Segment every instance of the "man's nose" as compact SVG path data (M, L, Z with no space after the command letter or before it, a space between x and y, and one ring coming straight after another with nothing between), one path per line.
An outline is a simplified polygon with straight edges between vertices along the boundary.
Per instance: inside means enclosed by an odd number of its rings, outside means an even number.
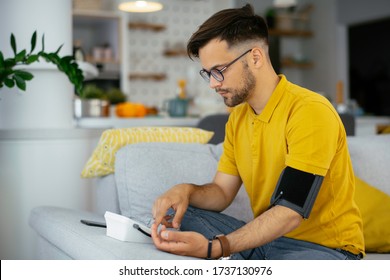
M211 89L214 89L220 87L221 87L222 82L221 82L217 80L211 75L210 74L210 78L209 85Z

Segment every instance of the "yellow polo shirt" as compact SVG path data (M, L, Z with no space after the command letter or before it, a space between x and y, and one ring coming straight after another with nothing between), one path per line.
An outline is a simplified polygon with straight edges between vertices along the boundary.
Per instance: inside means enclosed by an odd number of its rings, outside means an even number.
M227 123L223 154L218 165L218 170L224 173L241 177L250 199L251 205L255 218L264 212L270 204L271 197L283 169L287 166L307 172L324 176L323 182L312 210L308 219L303 221L299 227L285 236L291 238L308 241L332 248L340 248L356 254L364 252L364 243L360 213L354 201L354 176L349 154L345 130L337 112L329 101L320 95L291 83L281 74L280 81L261 114L256 115L250 106L246 103L236 106L232 112Z

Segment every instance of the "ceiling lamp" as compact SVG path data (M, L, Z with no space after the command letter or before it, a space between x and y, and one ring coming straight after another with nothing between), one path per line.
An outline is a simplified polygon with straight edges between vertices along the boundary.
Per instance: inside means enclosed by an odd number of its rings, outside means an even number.
M287 8L298 5L296 0L274 0L273 2L273 6L277 8Z
M161 10L164 6L162 4L158 2L144 1L134 1L130 2L126 2L119 4L118 9L127 12L135 12L142 13L149 12L153 12Z

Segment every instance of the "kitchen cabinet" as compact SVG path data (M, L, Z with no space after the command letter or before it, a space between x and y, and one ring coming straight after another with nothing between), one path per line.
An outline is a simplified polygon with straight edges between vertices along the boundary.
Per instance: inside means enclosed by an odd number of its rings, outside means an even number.
M73 41L80 45L85 55L85 60L97 66L99 70L99 75L92 80L87 81L87 83L94 83L105 89L112 87L119 87L120 83L121 61L121 17L119 13L111 11L73 10Z

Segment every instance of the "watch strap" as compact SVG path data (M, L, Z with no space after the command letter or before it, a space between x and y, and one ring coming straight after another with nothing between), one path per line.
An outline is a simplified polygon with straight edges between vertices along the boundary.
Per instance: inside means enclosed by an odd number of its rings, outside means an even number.
M209 260L213 259L211 257L212 249L212 245L213 239L208 239L208 244L207 255L206 259Z
M222 258L230 258L231 254L229 241L228 240L226 236L222 234L214 236L214 239L216 239L220 242L222 250Z

